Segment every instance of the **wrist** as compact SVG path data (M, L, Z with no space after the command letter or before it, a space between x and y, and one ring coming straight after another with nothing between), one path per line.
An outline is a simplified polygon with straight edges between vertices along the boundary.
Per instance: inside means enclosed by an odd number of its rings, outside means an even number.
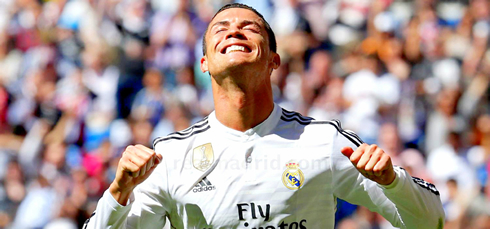
M384 185L379 184L381 185L380 186L387 190L393 190L391 191L399 189L400 183L400 175L396 171L396 169L394 173L395 175L395 176L392 182L388 184Z
M113 181L109 187L109 191L110 193L118 203L124 206L126 205L130 197L133 190L132 188L130 189L128 188L124 189L120 187L115 183Z
M387 189L390 189L394 187L398 184L398 177L396 176L396 172L395 175L393 179L390 183L382 185L384 187Z

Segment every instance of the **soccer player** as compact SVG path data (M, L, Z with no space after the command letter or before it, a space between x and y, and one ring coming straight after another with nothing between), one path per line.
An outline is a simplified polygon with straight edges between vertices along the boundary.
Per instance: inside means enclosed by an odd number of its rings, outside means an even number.
M343 130L338 121L320 121L283 109L273 102L270 74L281 65L273 32L263 17L254 9L242 4L232 4L221 7L208 26L203 43L204 56L201 60L201 70L211 75L215 109L209 116L187 129L154 140L153 150L140 145L127 147L120 160L115 179L98 203L97 208L86 224L86 228L162 228L168 218L173 228L251 228L274 229L334 228L336 200L340 198L354 204L365 206L372 211L378 212L396 227L405 228L443 228L444 216L438 192L433 185L417 178L413 178L403 169L392 165L391 158L375 145L364 144L353 132Z

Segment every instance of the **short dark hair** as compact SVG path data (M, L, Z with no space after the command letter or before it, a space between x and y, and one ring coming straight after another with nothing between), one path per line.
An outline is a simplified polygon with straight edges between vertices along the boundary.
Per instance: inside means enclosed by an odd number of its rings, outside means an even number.
M239 3L230 3L232 4L227 4L220 8L215 14L211 20L211 21L221 12L227 9L234 8L240 8L250 10L256 14L261 18L264 23L265 28L267 32L269 40L269 45L270 49L274 52L277 52L277 45L274 32L272 30L270 26L263 16L263 15L259 13L256 9L247 5ZM207 48L206 47L206 38L205 38L208 31L208 27L206 29L203 36L202 47L203 55L206 55Z

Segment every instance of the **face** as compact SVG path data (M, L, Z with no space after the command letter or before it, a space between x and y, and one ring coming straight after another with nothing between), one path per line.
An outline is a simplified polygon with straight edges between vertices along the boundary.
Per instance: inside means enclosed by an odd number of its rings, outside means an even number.
M214 78L229 75L248 75L243 73L246 71L269 76L273 69L277 69L280 63L278 54L271 51L269 47L268 36L261 18L252 11L240 8L232 8L220 12L211 22L205 35L207 50L205 55L201 60L201 70L204 72L208 71ZM253 71L248 70L253 68Z

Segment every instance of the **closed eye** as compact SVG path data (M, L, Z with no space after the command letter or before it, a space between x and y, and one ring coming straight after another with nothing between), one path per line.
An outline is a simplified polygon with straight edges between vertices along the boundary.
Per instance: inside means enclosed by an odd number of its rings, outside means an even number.
M220 28L215 31L216 34L222 32L226 31L226 28Z
M258 33L260 32L260 28L256 28L258 27L253 24L251 24L246 26L245 25L244 29L250 31L255 32L253 33Z
M260 32L256 29L252 28L246 28L244 29L252 32L254 33L258 33Z

